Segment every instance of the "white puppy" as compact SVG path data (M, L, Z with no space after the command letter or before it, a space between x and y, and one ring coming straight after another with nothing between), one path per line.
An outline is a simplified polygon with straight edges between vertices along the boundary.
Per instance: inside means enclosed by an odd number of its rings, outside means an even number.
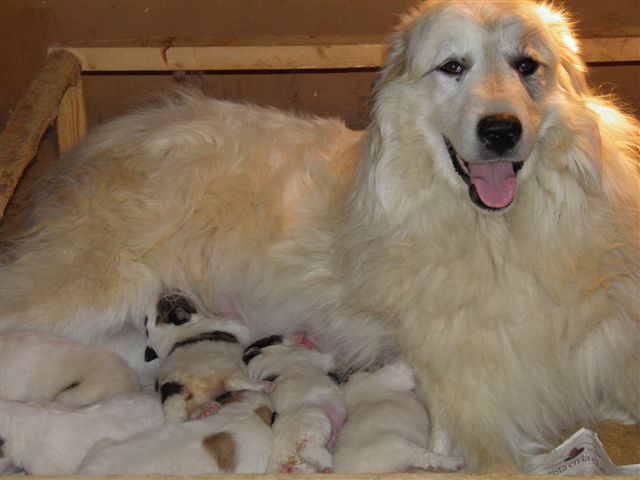
M86 475L139 474L172 475L201 475L219 473L264 473L270 453L271 443L271 421L273 414L271 403L267 395L260 392L246 391L225 394L221 400L222 406L216 414L196 420L177 424L169 424L119 443L103 442L95 446L87 455L77 473Z
M427 451L429 424L429 419L425 408L417 399L413 391L416 385L413 371L407 363L401 360L397 360L373 372L360 372L352 374L343 389L347 405L348 417L338 439L333 459L333 471L337 473L381 473L402 472L416 470L437 470L454 471L462 469L465 465L463 458L443 456Z
M0 400L0 436L4 442L0 451L0 473L8 473L14 468L21 468L31 475L66 475L74 473L90 448L100 440L109 439L119 441L149 429L155 428L163 424L163 415L160 403L156 396L140 393L121 395L100 403L85 407L70 407L51 402L30 402L26 403L9 400Z
M332 466L332 451L337 434L345 419L346 407L340 387L328 374L336 366L332 354L318 352L304 347L301 336L291 336L284 339L280 336L272 336L258 341L246 349L244 358L248 365L251 378L271 381L277 386L271 396L278 415L273 426L274 439L268 472L287 472L306 473L330 471Z
M141 387L135 372L128 367L120 357L105 349L94 346L87 346L41 332L15 332L0 335L0 398L12 400L54 400L65 405L76 406L86 405L110 398L118 394L139 391Z
M193 416L202 414L201 407L225 392L241 390L259 390L270 391L272 387L270 383L253 381L249 379L246 367L242 362L243 346L248 342L250 334L249 329L236 318L210 317L198 313L195 307L186 297L176 294L161 296L157 306L157 315L155 321L146 323L149 347L145 355L147 359L152 359L155 352L161 361L157 383L164 409L166 421L172 423L184 421ZM213 413L210 409L203 414Z

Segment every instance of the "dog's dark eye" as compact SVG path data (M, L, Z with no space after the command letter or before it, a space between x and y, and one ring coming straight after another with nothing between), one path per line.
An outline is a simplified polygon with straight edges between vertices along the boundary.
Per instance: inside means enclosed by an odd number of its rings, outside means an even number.
M529 57L524 57L516 60L514 67L518 72L521 75L525 77L534 74L539 67L539 63Z
M448 61L440 66L439 70L447 74L452 75L460 75L465 71L465 66L459 62L455 61Z

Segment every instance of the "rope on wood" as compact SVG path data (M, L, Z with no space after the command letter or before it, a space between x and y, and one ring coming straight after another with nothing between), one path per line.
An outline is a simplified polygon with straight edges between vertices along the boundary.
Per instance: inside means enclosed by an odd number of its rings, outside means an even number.
M47 58L45 64L38 75L31 84L28 91L17 106L0 135L0 221L4 215L5 209L24 171L36 154L43 134L57 116L60 102L68 88L73 85L80 79L81 73L80 65L76 58L68 52L61 50L51 53Z

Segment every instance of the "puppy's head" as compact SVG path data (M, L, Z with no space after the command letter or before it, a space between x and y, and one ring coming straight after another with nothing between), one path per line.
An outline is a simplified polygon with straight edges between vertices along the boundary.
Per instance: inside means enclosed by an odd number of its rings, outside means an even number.
M238 319L204 315L198 311L194 303L186 297L177 293L165 293L158 300L155 319L145 318L145 326L148 347L145 353L145 358L148 362L154 358L154 354L162 360L170 353L176 344L202 338L208 334L220 335L220 340L224 341L223 335L228 335L231 340L233 336L242 346L249 342L250 334L249 329Z
M263 380L270 381L286 372L296 368L302 368L306 366L314 366L327 373L333 370L336 366L334 358L331 354L320 352L307 346L303 336L302 335L274 336L259 340L245 349L244 361L248 368L251 377Z
M393 392L410 392L414 390L416 386L416 382L414 370L409 363L402 359L398 358L391 362L376 368L364 371L352 372L344 386L344 391L346 395L362 394L367 395L373 392L379 393L384 391Z

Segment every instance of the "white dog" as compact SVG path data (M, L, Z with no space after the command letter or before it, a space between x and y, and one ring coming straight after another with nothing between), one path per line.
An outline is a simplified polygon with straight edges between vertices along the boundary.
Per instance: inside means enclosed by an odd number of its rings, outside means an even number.
M0 398L12 400L53 400L62 404L73 406L86 405L110 398L121 393L136 392L141 388L136 373L124 363L122 359L115 354L102 348L87 346L48 334L35 332L15 332L0 335Z
M51 402L22 402L7 400L0 400L0 436L4 441L0 463L0 472L9 473L13 467L22 468L30 475L69 475L75 473L85 455L93 445L102 440L120 441L147 430L158 427L163 424L163 415L160 403L157 396L139 393L121 395L100 403L84 407L70 407Z
M77 473L83 475L144 474L167 475L203 475L219 473L265 473L271 447L271 431L270 426L273 413L270 400L264 393L252 391L227 393L221 400L222 406L216 414L192 421L176 424L169 424L118 443L112 442L100 442L88 453Z
M200 415L202 406L225 392L248 389L270 391L272 387L271 383L251 381L242 359L244 346L249 340L250 333L247 327L235 319L208 317L197 312L195 307L186 297L176 294L168 294L161 297L158 302L156 319L146 323L149 346L146 353L146 358L151 359L155 353L161 361L157 383L164 409L166 422L183 422L195 414Z
M346 417L346 406L341 390L333 378L328 375L336 367L332 354L318 352L301 345L301 336L294 335L283 339L281 336L272 336L258 341L246 349L244 357L252 378L272 381L276 387L271 396L277 415L273 428L274 437L272 451L267 472L300 473L327 472L332 469L332 453L338 433Z
M347 420L339 435L333 458L333 473L386 473L428 470L456 471L464 468L464 460L459 457L442 456L428 451L429 418L425 408L416 397L413 391L416 385L413 370L404 360L396 360L373 372L363 372L353 373L343 388L347 406Z
M142 318L164 285L176 287L218 313L239 315L260 337L282 332L307 331L334 354L340 367L367 365L400 349L416 370L420 391L432 418L431 450L465 457L470 470L521 466L526 456L554 446L565 429L623 412L640 419L640 226L639 123L590 91L576 40L562 12L528 1L431 0L406 17L391 40L389 54L376 85L371 126L365 133L350 132L339 121L299 117L269 109L186 96L122 117L98 129L55 166L60 169L38 194L29 232L15 241L2 268L2 328L47 330L88 341L103 340Z

